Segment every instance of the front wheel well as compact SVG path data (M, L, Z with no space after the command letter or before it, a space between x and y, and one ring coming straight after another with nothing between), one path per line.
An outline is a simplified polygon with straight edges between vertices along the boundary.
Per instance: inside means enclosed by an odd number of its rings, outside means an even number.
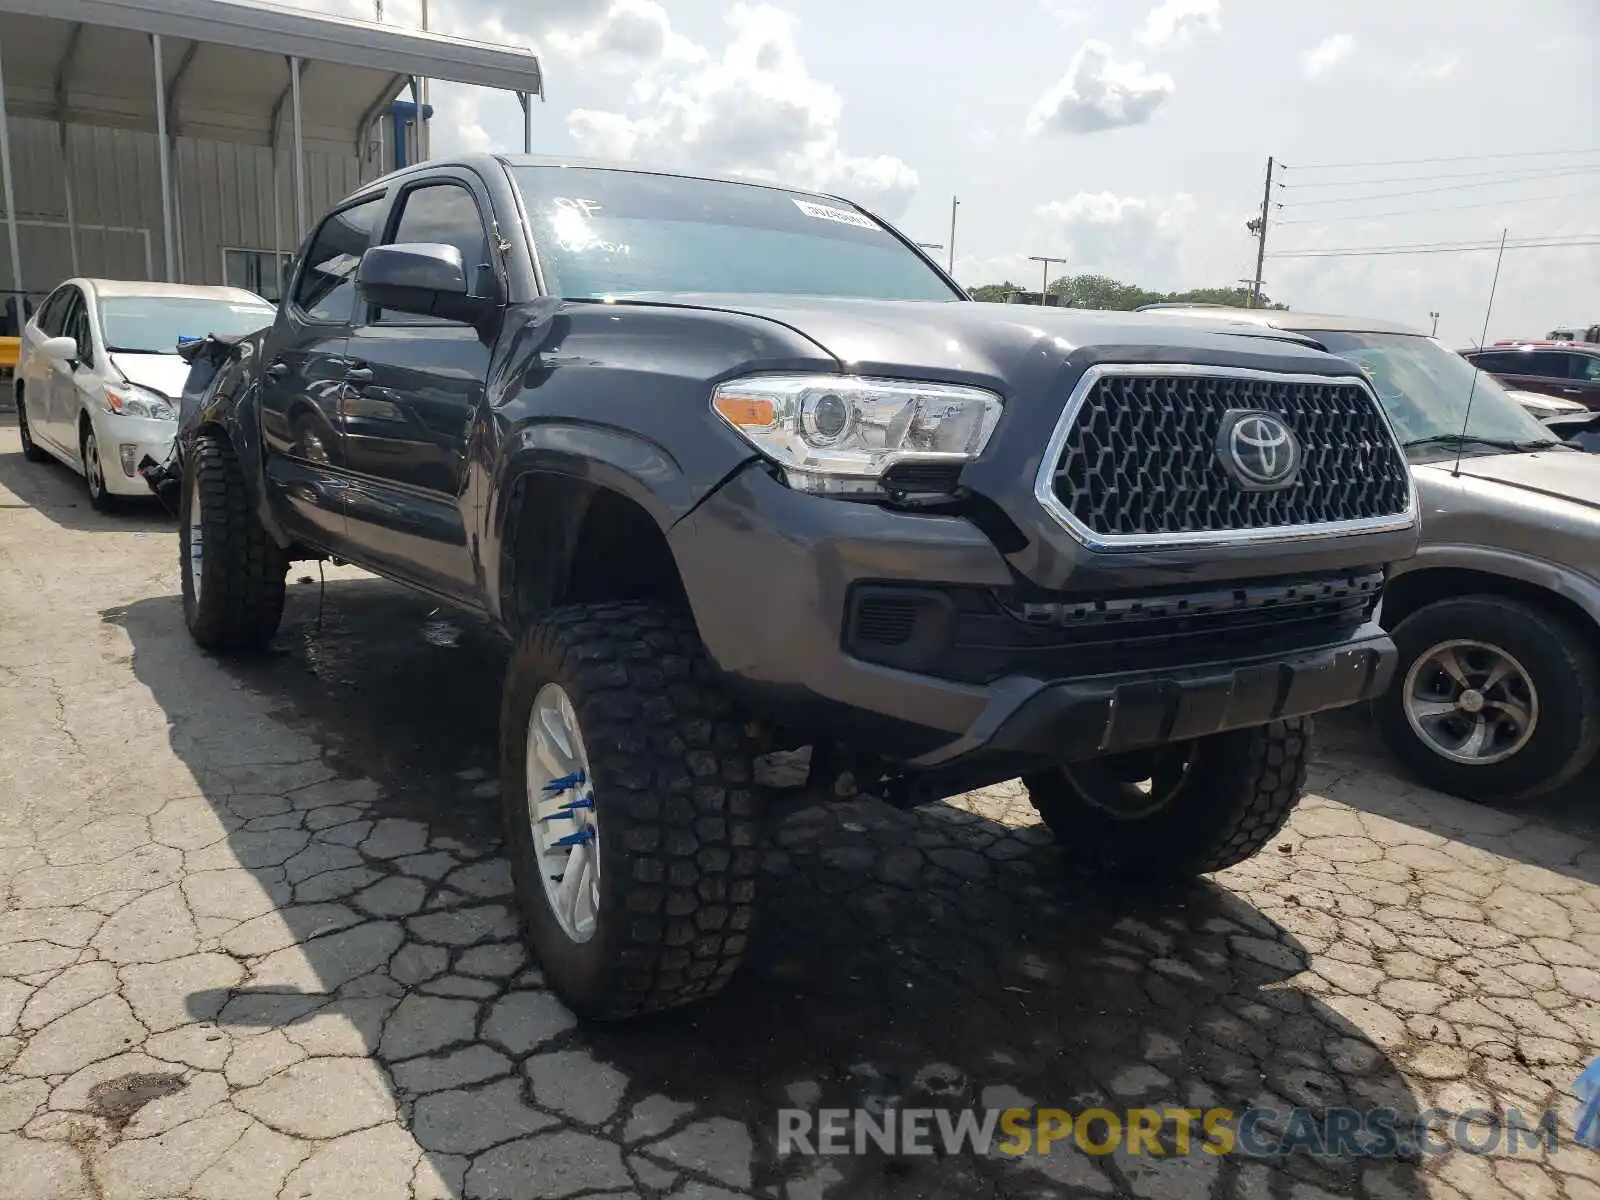
M517 481L507 506L508 516L501 541L500 612L512 630L524 628L537 614L559 606L617 601L644 601L679 611L689 611L685 589L665 534L651 515L634 500L602 485L562 475L530 474Z
M1508 576L1467 568L1436 567L1409 572L1389 582L1383 591L1381 619L1385 628L1391 630L1413 613L1434 602L1471 595L1494 595L1519 601L1557 615L1581 633L1600 652L1600 626L1590 614L1572 600L1541 586Z

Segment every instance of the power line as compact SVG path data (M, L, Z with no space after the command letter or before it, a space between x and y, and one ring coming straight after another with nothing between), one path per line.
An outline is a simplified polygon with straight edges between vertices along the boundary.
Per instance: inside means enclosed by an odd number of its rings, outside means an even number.
M1336 253L1350 251L1449 248L1471 249L1487 247L1494 248L1500 244L1498 239L1454 239L1434 241L1385 243L1375 245L1321 247L1307 247L1303 250ZM1600 232L1589 231L1547 235L1533 235L1509 240L1508 245L1513 248L1522 245L1533 246L1545 243L1600 239ZM1290 253L1296 251L1285 251L1267 255L1271 257L1278 253Z
M1458 192L1466 187L1512 187L1539 181L1535 179L1503 179L1497 182L1481 182L1477 184L1446 184L1442 187L1419 187L1408 192L1373 192L1367 195L1343 195L1325 200L1277 200L1278 208L1308 208L1315 205L1357 205L1365 200L1399 200L1407 195L1436 195L1440 192ZM1553 179L1572 174L1586 174L1592 171L1600 171L1600 166L1577 166L1570 171L1557 171L1541 178Z
M1332 180L1301 183L1277 182L1276 187L1288 190L1299 190L1421 182L1449 179L1462 179L1509 175L1519 178L1539 178L1554 174L1560 174L1574 169L1570 164L1557 167L1523 168L1504 167L1483 171L1477 171L1369 178L1354 180ZM1580 169L1600 169L1600 164L1587 166Z
M1304 218L1278 221L1278 225L1320 224L1354 220L1366 220L1438 212L1455 211L1575 198L1597 194L1596 188L1574 192L1550 194L1531 197L1520 197L1455 205L1440 206L1373 213L1349 214L1327 217Z
M1475 253L1498 249L1498 243L1453 247L1402 249L1389 249L1377 248L1362 250L1324 251L1298 251L1276 252L1267 257L1274 258L1332 258L1398 256ZM1582 240L1554 241L1536 244L1506 245L1505 250L1523 250L1580 247L1600 247L1600 239Z
M1404 160L1374 160L1370 161L1300 165L1284 165L1282 169L1307 171L1316 170L1335 170L1353 168L1405 166L1502 159L1600 154L1600 148L1584 149L1531 151L1496 153Z

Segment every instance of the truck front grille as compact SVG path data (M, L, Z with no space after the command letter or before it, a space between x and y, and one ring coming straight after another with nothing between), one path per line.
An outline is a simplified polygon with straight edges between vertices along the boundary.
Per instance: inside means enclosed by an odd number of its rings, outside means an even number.
M1352 531L1405 524L1413 501L1408 468L1374 396L1354 380L1199 367L1097 367L1086 374L1064 412L1039 482L1039 500L1067 527L1092 543L1145 545L1206 540L1247 540L1327 527ZM1291 483L1276 489L1251 490L1225 467L1218 439L1230 411L1270 414L1287 426L1300 446L1299 471Z

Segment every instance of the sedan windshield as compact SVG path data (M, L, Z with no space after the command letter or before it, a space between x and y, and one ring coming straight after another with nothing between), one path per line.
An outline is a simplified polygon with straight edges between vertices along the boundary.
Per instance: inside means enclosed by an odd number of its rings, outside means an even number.
M179 342L213 333L235 335L249 333L272 323L276 311L267 305L199 297L112 296L100 298L99 307L104 341L108 351L114 353L176 354Z
M844 203L759 185L605 169L537 166L511 168L524 199L548 292L569 299L607 299L661 293L788 294L900 300L954 301L961 298L915 251L879 223Z
M1477 371L1469 362L1431 338L1418 335L1317 331L1313 336L1331 352L1353 362L1364 372L1382 401L1402 441L1414 452L1435 448L1453 453L1458 445L1467 453L1477 450L1524 449L1558 441L1547 427L1525 411L1489 373Z

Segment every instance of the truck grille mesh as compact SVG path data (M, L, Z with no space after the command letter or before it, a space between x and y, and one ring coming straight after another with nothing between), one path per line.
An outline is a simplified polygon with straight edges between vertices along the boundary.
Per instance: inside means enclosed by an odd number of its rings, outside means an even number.
M1373 398L1360 386L1349 382L1303 382L1287 379L1154 373L1146 375L1104 375L1092 385L1074 416L1056 466L1052 489L1063 508L1094 534L1105 536L1154 536L1198 532L1218 533L1392 518L1406 513L1409 494L1408 469ZM1300 440L1303 457L1298 479L1280 491L1249 491L1239 486L1222 466L1215 447L1221 422L1229 409L1257 409L1280 417Z

